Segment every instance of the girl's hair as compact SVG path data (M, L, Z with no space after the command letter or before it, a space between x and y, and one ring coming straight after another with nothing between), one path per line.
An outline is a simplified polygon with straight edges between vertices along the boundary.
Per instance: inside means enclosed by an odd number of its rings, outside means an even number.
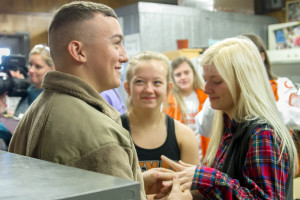
M244 36L248 38L255 44L259 51L259 52L264 54L265 58L264 63L269 80L277 79L277 76L272 72L271 65L267 52L265 45L263 41L258 35L252 34L244 34L241 36Z
M42 58L46 63L49 67L55 66L54 65L52 58L50 54L50 50L48 46L44 44L37 44L39 45L35 45L30 52L29 56L34 55L32 54L37 54L41 55Z
M187 109L184 101L183 96L178 85L177 84L174 77L174 70L176 70L178 66L182 64L183 63L187 63L190 67L192 70L194 78L193 86L194 90L199 89L203 89L203 84L198 75L193 64L192 63L187 57L183 56L180 56L173 60L171 64L172 71L172 75L173 87L171 92L173 95L177 104L179 105L180 111L182 113L186 113L187 111ZM182 115L180 116L184 116L186 115ZM185 121L184 119L183 121Z
M273 128L275 133L282 141L281 147L283 152L285 147L289 153L290 163L294 163L295 170L297 167L297 152L292 137L282 121L276 106L275 101L264 65L259 52L256 46L250 39L245 37L244 38L238 37L240 38L229 38L217 43L206 50L201 61L201 66L216 69L224 80L228 87L235 105L233 119L238 122L257 119L262 123L268 123ZM215 158L217 150L222 138L223 130L223 111L216 111L212 137L205 158L204 162L211 166Z
M167 77L166 78L168 84L171 80L171 69L169 59L164 55L158 52L150 51L144 51L146 52L141 52L133 56L130 60L126 70L126 79L128 86L129 87L130 87L130 83L134 74L134 73L137 68L138 63L142 61L157 61L161 62L167 73ZM132 109L132 101L131 96L128 96L127 101L127 108L128 110Z

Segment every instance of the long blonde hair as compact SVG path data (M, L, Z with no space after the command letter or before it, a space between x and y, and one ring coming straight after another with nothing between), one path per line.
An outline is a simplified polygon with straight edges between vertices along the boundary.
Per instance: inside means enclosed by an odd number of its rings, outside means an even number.
M276 135L282 140L281 149L281 155L285 148L286 148L289 155L289 161L295 165L289 165L297 171L298 166L297 159L297 152L292 138L288 130L281 119L275 103L275 101L264 65L259 52L256 46L250 39L245 37L244 38L238 37L240 38L229 38L217 43L206 50L201 61L201 66L216 69L224 80L228 87L234 102L235 107L234 110L235 111L233 119L238 122L249 120L259 119L261 123L266 123L270 124ZM222 138L223 132L223 111L216 111L215 114L214 125L212 137L204 161L208 166L212 165L216 155L217 150Z
M172 61L171 65L172 71L172 75L173 87L171 92L173 95L175 99L176 104L179 105L180 111L182 114L187 113L187 109L183 98L182 92L181 92L179 87L176 82L174 76L174 70L175 70L183 63L187 63L190 67L192 70L194 78L193 85L194 90L201 89L203 89L203 84L198 75L193 64L192 63L187 57L183 56L180 56L178 57ZM180 115L183 117L186 115Z

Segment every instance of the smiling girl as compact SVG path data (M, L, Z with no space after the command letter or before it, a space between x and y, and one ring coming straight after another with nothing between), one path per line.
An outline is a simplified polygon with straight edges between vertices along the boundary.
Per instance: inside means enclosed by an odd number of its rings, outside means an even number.
M170 66L168 58L161 53L153 52L143 52L136 55L131 59L127 68L126 77L127 81L123 84L128 95L128 112L121 117L123 126L131 133L137 152L142 171L155 167L167 167L161 161L160 155L168 155L174 161L182 160L188 163L196 164L200 162L197 155L198 149L195 137L191 129L162 112L162 106L166 99L172 87L170 75Z

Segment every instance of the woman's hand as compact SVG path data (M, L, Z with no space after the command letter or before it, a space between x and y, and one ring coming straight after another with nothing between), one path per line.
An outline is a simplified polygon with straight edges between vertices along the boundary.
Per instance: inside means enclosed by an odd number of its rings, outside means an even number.
M189 190L191 187L196 167L197 166L193 165L187 164L181 161L178 162L180 163L177 163L170 159L164 156L160 156L163 161L164 162L173 168L176 172L176 176L178 176L179 181L181 185L180 187L182 191ZM165 181L162 183L162 187L160 191L155 197L156 198L160 198L165 196L170 192L173 181Z
M193 199L192 195L191 194L190 190L187 189L187 190L182 191L181 187L180 186L180 179L179 181L178 176L175 176L172 183L172 189L167 200L183 200L181 199L188 200Z
M146 171L142 173L144 182L145 190L146 194L155 194L160 193L160 192L162 188L162 182L165 181L172 181L174 173L173 171L163 168L153 168L151 169Z

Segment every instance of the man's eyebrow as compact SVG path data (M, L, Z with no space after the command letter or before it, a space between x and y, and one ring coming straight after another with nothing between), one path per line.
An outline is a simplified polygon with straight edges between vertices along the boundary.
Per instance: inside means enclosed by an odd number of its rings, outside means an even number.
M121 39L122 41L123 39L123 35L119 34L115 34L110 38L114 39L113 38L117 37Z

